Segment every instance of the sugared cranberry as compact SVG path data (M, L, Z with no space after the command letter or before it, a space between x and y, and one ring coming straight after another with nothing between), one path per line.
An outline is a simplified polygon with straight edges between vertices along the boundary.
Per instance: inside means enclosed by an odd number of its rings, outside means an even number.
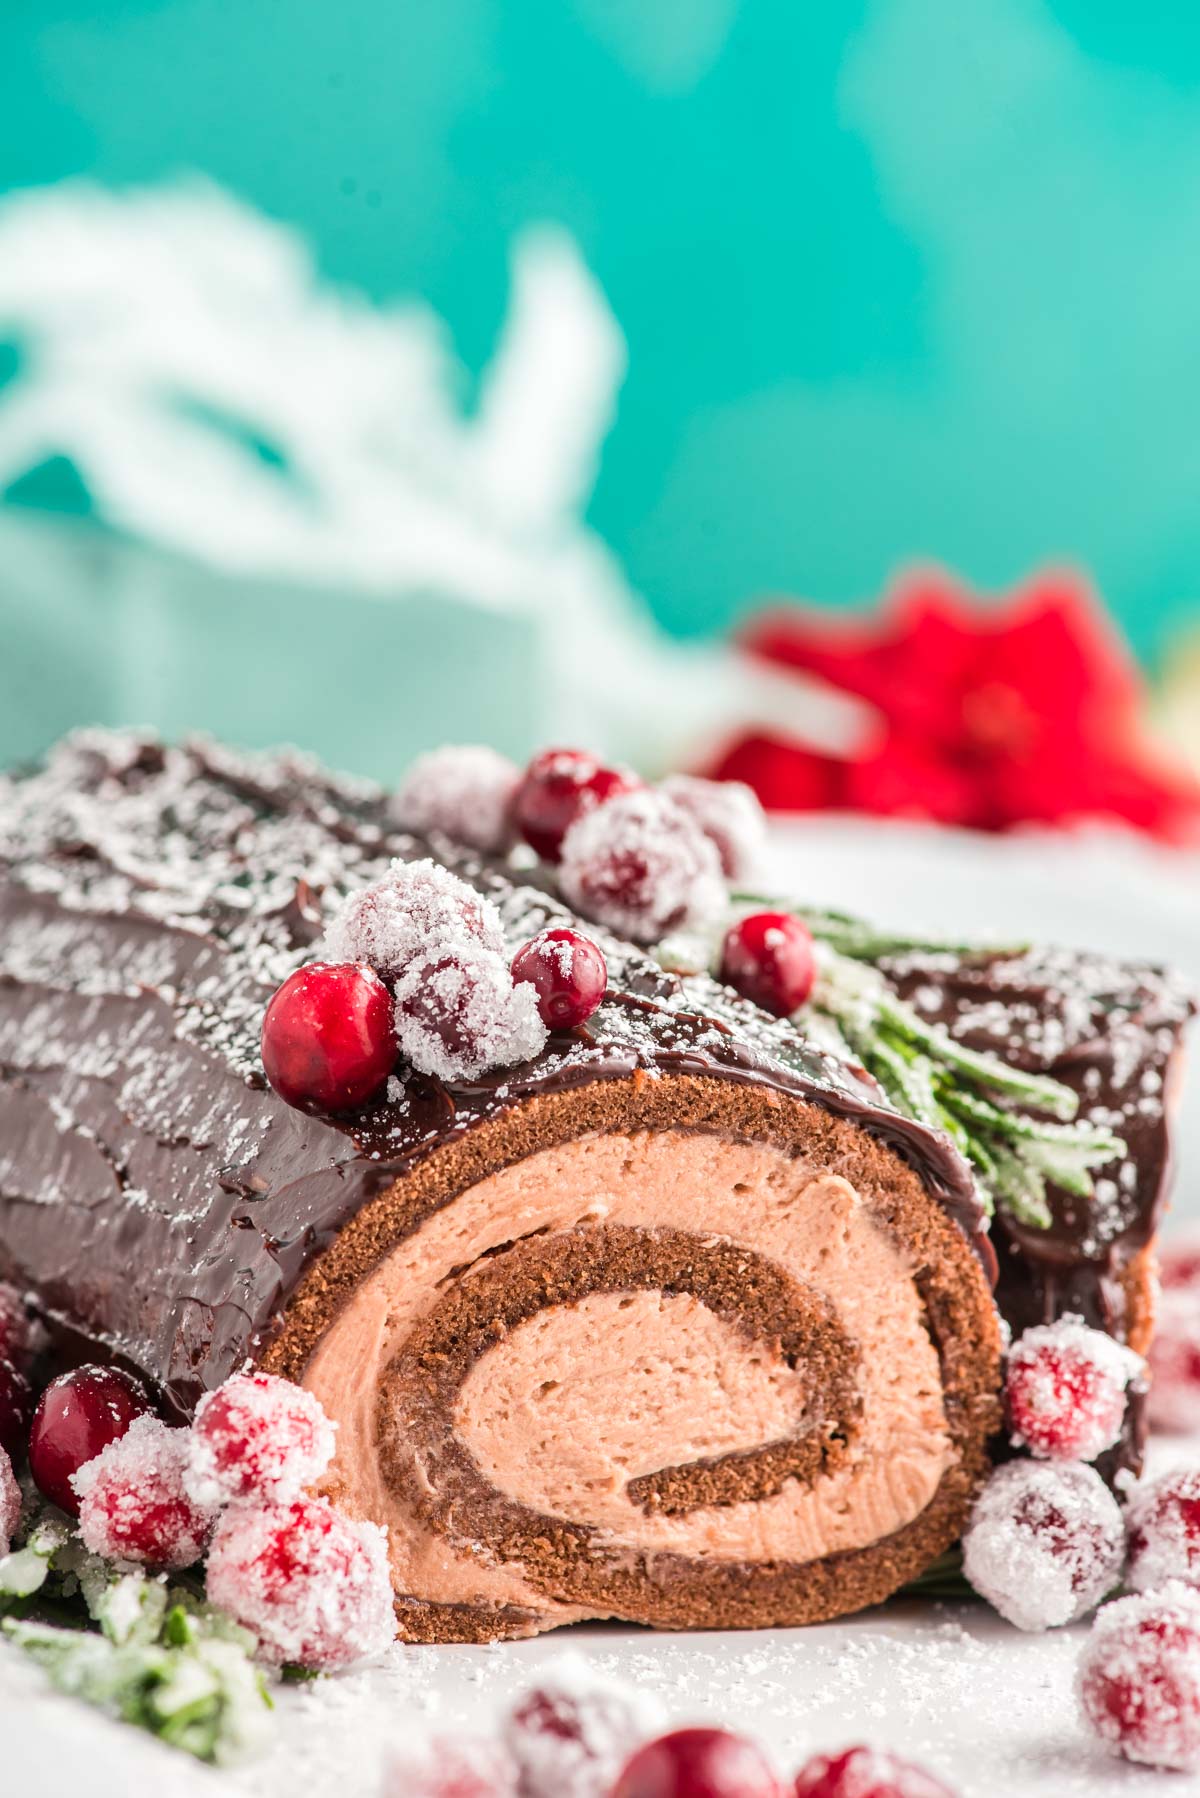
M1157 1594L1124 1598L1101 1609L1079 1662L1078 1694L1085 1717L1110 1751L1133 1761L1184 1772L1200 1766L1200 1595L1190 1588L1174 1585Z
M407 1739L396 1744L385 1766L381 1798L519 1798L526 1798L523 1789L519 1787L516 1768L500 1744L491 1740L459 1737L437 1737L422 1741ZM569 1798L565 1789L560 1798Z
M794 1798L955 1798L944 1783L923 1769L888 1752L859 1746L831 1756L819 1755L807 1762L796 1777Z
M384 876L370 885L349 895L327 927L322 952L329 961L368 964L389 984L400 978L414 958L440 951L453 954L462 945L479 944L499 954L504 950L503 925L497 908L470 885L428 857L417 861L393 860Z
M1005 1389L1006 1412L1014 1446L1027 1447L1036 1457L1091 1462L1118 1440L1126 1412L1126 1386L1145 1371L1141 1359L1104 1332L1087 1327L1081 1318L1068 1314L1054 1323L1026 1330L1008 1356Z
M628 770L607 767L587 751L575 749L546 749L533 757L522 775L512 800L512 816L516 829L544 861L558 862L566 832L580 817L618 795L638 789L642 783Z
M646 789L622 794L583 816L569 831L562 847L560 883L563 894L577 910L636 942L653 943L672 931L706 921L718 914L727 900L717 851L688 814L662 793Z
M288 1104L298 1107L316 1106L329 1111L342 1111L364 1104L385 1082L397 1056L390 994L378 976L366 965L317 963L300 968L285 981L269 1002L262 1026L262 1059L270 1084Z
M392 799L391 811L404 828L419 833L438 832L458 842L491 854L507 848L511 833L510 809L520 774L515 764L488 746L450 745L425 753L414 762Z
M571 1030L587 1020L603 1000L607 987L607 966L600 948L589 938L564 926L545 929L519 950L511 963L514 982L532 984L537 994L537 1009L548 1030Z
M533 1058L545 1046L547 1031L538 1013L537 994L530 984L515 985L509 965L491 950L477 944L464 944L449 952L435 952L413 959L395 985L395 1032L401 1054L415 1069L449 1082L475 1079L489 1069Z
M612 1798L781 1798L781 1785L757 1745L745 1738L720 1729L688 1728L665 1735L636 1751L613 1786Z
M1120 1580L1125 1550L1124 1524L1118 1505L1094 1469L1079 1464L1017 1460L996 1469L977 1500L963 1539L964 1573L974 1589L1018 1629L1035 1631L1070 1623L1093 1609Z
M1157 1312L1155 1334L1149 1350L1150 1384L1149 1417L1153 1429L1183 1433L1200 1432L1200 1287L1182 1282L1163 1287Z
M598 1676L582 1656L567 1654L549 1668L534 1689L521 1698L503 1725L503 1741L518 1770L521 1798L607 1798L616 1777L635 1748L663 1724L661 1707L644 1693Z
M19 1368L28 1355L30 1331L25 1307L17 1290L9 1285L0 1282L0 1358L11 1362Z
M807 925L791 914L768 910L746 916L729 928L723 941L718 977L748 1000L776 1016L789 1016L807 1002L814 984L816 969L813 939Z
M678 773L660 782L660 789L692 816L717 849L726 878L733 881L744 880L753 875L764 859L767 837L766 815L755 791L740 781L716 781Z
M1137 1591L1152 1591L1174 1579L1200 1587L1200 1468L1172 1471L1138 1486L1125 1511L1130 1556L1126 1583Z
M1193 1231L1168 1241L1160 1246L1158 1253L1160 1283L1164 1290L1200 1290L1200 1235Z
M200 1504L184 1489L190 1446L187 1430L169 1428L153 1415L136 1417L126 1432L74 1475L72 1482L79 1504L80 1535L86 1547L98 1555L176 1569L189 1566L199 1559L217 1508Z
M394 1619L385 1532L374 1524L353 1520L322 1499L303 1497L282 1505L237 1504L225 1511L216 1528L207 1559L207 1597L258 1637L262 1657L276 1663L293 1663L330 1671L382 1651L394 1637Z
M11 1462L6 1452L0 1447L0 1555L8 1553L20 1519L22 1500Z
M72 1486L72 1477L129 1429L134 1420L152 1410L146 1394L133 1378L117 1368L85 1365L54 1379L42 1394L34 1413L29 1439L29 1463L33 1479L45 1497L72 1515L78 1515L78 1500Z
M234 1376L200 1400L193 1425L188 1490L201 1502L216 1505L250 1497L278 1502L290 1500L319 1478L333 1458L336 1431L316 1396L291 1382L263 1372Z
M0 1357L0 1447L14 1462L19 1460L24 1450L33 1404L32 1390L24 1374L10 1359Z

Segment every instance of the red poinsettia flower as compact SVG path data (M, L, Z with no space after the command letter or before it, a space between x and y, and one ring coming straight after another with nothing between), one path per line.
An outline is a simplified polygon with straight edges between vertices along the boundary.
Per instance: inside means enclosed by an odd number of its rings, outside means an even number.
M1157 755L1144 729L1144 685L1114 629L1081 581L1069 575L1043 574L1002 603L981 603L940 572L928 572L904 582L878 617L841 620L793 606L762 615L743 633L743 647L754 657L797 670L867 702L875 721L856 753L844 759L763 733L746 736L726 749L713 773L750 782L771 809L841 808L920 817L986 830L1100 818L1118 819L1168 839L1200 837L1200 785Z

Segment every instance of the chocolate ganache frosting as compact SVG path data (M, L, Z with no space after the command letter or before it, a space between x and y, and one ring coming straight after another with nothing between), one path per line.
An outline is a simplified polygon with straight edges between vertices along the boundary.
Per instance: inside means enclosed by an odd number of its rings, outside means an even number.
M528 1099L629 1077L704 1076L792 1095L854 1124L897 1153L965 1234L990 1276L996 1265L969 1170L949 1140L898 1115L862 1069L838 1060L705 978L680 978L589 926L609 958L609 995L587 1025L552 1039L537 1060L454 1087L410 1072L391 1079L379 1100L355 1115L313 1117L287 1107L264 1083L259 1052L260 1019L272 989L312 954L331 912L345 892L378 878L391 858L432 855L498 904L512 946L570 913L536 884L443 841L423 842L397 828L380 789L330 774L300 755L240 756L204 740L170 748L138 735L82 732L61 743L43 767L0 783L0 1275L29 1290L53 1337L128 1364L155 1382L167 1411L186 1417L199 1395L264 1350L302 1276L355 1214L433 1152Z

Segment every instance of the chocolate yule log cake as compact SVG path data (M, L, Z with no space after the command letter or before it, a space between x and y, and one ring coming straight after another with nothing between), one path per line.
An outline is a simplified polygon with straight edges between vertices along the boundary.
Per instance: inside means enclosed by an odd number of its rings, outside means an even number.
M1142 1351L1151 1333L1152 1237L1164 1194L1168 1084L1190 1002L1159 974L1076 958L941 950L863 936L845 919L805 924L728 900L736 857L685 782L668 796L623 776L562 834L525 819L528 852L509 850L512 789L485 763L460 825L452 780L432 807L329 775L310 761L91 732L66 740L39 770L0 782L0 1277L27 1293L57 1361L114 1360L150 1383L165 1416L187 1419L203 1394L251 1364L304 1384L338 1424L336 1460L322 1489L349 1513L387 1525L399 1633L409 1641L490 1640L595 1616L680 1628L808 1623L871 1605L922 1573L959 1535L992 1456L1000 1416L1001 1310L1017 1328L1072 1312ZM717 907L735 920L714 979L697 944ZM1136 1420L1118 1452L1136 1461Z

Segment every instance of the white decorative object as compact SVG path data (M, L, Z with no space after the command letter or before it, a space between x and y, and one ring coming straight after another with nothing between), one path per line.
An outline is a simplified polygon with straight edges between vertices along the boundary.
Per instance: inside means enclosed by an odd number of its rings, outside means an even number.
M655 767L755 716L796 721L798 682L750 674L722 648L675 646L660 632L583 516L625 368L625 345L603 295L566 232L542 226L515 239L509 314L471 413L460 406L461 374L442 323L422 304L377 308L360 295L323 283L302 238L210 184L196 181L116 193L82 182L12 195L0 207L0 336L14 335L27 349L20 375L0 392L0 489L55 455L71 459L104 523L245 587L237 608L254 658L253 582L331 593L330 611L344 594L430 606L442 598L534 629L538 652L510 703L531 743L554 738L582 741ZM175 635L170 611L214 605L214 630L225 629L218 592L188 576L157 583L136 628L156 644L159 661L190 659L194 644ZM810 721L820 739L838 745L858 711L833 694L816 704ZM448 678L450 670L425 667L410 625L411 655L397 671L397 707L405 680ZM461 684L463 715L444 719L449 735L472 735L470 681ZM281 675L304 690L281 642ZM155 691L134 657L136 692ZM280 632L272 615L259 652ZM359 611L346 629L373 630ZM162 692L168 723L178 697ZM292 735L306 735L300 703Z

